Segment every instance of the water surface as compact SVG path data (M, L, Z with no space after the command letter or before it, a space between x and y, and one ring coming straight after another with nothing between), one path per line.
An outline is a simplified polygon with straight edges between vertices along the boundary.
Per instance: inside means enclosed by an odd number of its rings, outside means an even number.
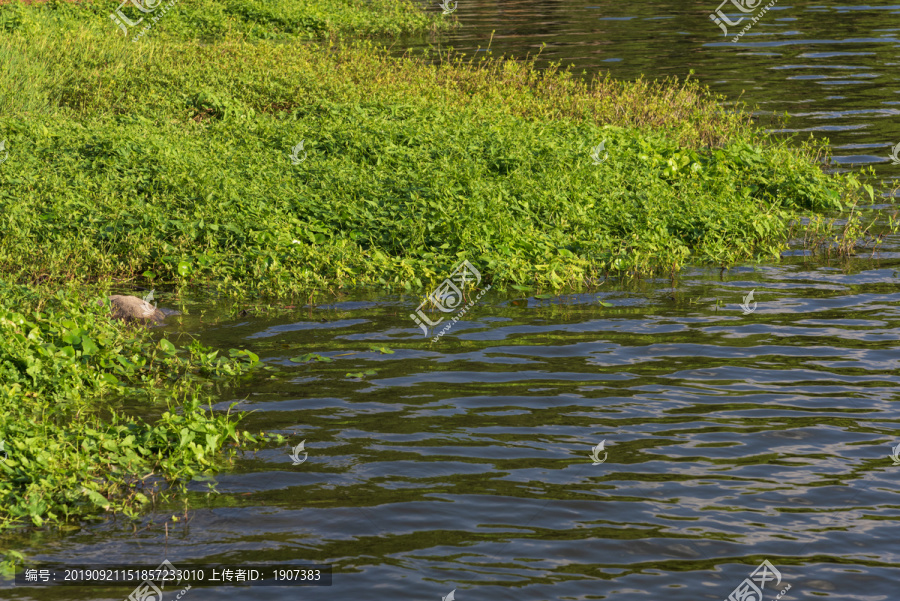
M232 471L217 476L214 494L203 481L192 483L194 509L166 536L163 521L183 511L177 506L151 513L137 528L120 520L86 526L78 532L23 534L17 545L36 560L69 564L124 562L154 566L167 556L173 563L330 563L335 567L332 588L194 588L183 599L243 599L438 600L455 590L457 600L513 600L722 601L766 558L782 573L781 587L765 587L767 601L790 584L782 599L897 600L900 587L900 468L888 456L900 440L897 387L900 356L900 257L897 238L889 237L882 253L834 263L806 263L797 251L776 265L686 270L676 281L608 282L597 290L559 298L510 297L491 291L439 343L432 344L408 317L419 299L388 296L338 298L331 306L298 307L279 317L198 318L203 304L165 329L168 337L190 334L211 345L252 349L271 369L225 394L216 408L252 410L243 428L282 432L294 446L304 439L308 460L293 466L289 447L240 456ZM460 29L441 43L466 51L523 56L540 52L541 62L562 60L590 73L608 70L617 78L693 75L722 93L793 117L781 131L830 138L839 163L875 165L886 180L899 173L887 157L900 138L897 77L900 4L778 3L735 44L709 18L717 3L541 1L459 2ZM130 589L21 589L0 591L9 599L124 599ZM301 364L289 359L312 351L334 360ZM739 305L751 290L757 305L746 315ZM603 440L606 446L595 466L590 451Z

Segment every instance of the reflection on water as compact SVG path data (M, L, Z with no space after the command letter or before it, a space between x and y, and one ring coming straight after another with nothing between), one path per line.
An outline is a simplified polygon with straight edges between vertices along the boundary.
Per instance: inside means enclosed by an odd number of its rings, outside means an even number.
M36 557L61 562L116 556L151 565L165 554L181 562L314 562L335 564L334 586L329 589L195 589L198 599L297 599L440 599L456 588L456 599L530 599L723 600L766 559L778 570L791 598L896 599L900 470L889 457L899 438L896 389L900 381L900 291L897 272L883 264L860 261L859 268L783 266L688 272L677 282L646 282L553 299L487 297L435 345L408 316L417 299L365 299L306 310L290 319L252 319L202 327L203 343L244 344L275 368L223 399L220 410L235 400L252 413L244 427L288 433L289 445L241 458L234 471L217 477L218 496L198 481L189 523L166 540L159 524L133 535L131 528L111 523L65 537L43 537ZM109 590L67 589L65 598L106 599ZM313 351L334 361L297 364L289 358ZM308 459L295 466L291 450L303 439ZM739 304L754 289L757 308L745 316ZM592 453L601 440L604 445L598 464Z
M512 600L722 601L742 585L765 559L780 573L781 581L765 581L764 598L805 599L896 600L898 596L900 469L889 457L899 439L897 386L900 380L900 293L896 239L873 261L861 258L847 265L809 266L796 257L779 266L687 271L677 279L605 285L598 291L554 299L516 298L489 293L434 345L408 317L420 299L388 297L347 299L280 319L243 318L210 326L188 317L182 329L223 347L246 346L274 368L221 399L220 410L234 400L251 413L243 427L288 433L290 445L241 457L233 471L217 476L217 495L197 481L188 522L167 536L160 525L178 506L149 516L137 529L120 521L94 525L72 534L29 534L18 545L38 560L83 564L119 561L155 566L165 556L177 563L319 562L335 564L332 588L193 588L184 599L247 599L434 600ZM608 69L617 77L684 75L689 69L717 91L793 116L788 131L829 135L842 163L878 163L881 176L896 174L886 157L900 138L896 71L900 5L847 7L835 2L777 4L735 44L709 18L717 2L459 2L460 29L444 44L473 51L490 43L495 54L541 53L542 61L563 59L589 71ZM14 599L123 599L131 590L78 588L62 590L6 589L0 597ZM296 364L289 358L316 352L334 361ZM303 440L308 457L297 466L290 453ZM752 289L757 306L746 315L739 304ZM602 463L591 455L602 441Z

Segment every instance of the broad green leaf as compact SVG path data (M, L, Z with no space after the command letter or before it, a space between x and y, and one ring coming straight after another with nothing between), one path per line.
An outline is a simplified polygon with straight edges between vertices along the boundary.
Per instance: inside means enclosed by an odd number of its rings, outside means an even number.
M177 273L183 277L186 277L192 273L191 262L183 260L178 263L177 268Z
M81 340L82 351L84 355L91 356L97 353L99 349L90 337L84 335Z

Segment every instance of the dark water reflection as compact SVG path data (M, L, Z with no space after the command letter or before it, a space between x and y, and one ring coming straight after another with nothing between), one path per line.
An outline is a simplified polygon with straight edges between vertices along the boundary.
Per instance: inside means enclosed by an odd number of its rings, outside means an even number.
M305 310L290 319L247 319L203 326L190 317L182 328L201 334L206 343L247 346L277 370L243 385L218 406L237 400L250 414L245 427L289 433L291 445L306 439L307 462L294 467L286 447L240 458L234 471L217 477L218 495L205 496L206 484L198 482L189 524L165 537L159 524L134 535L128 526L109 524L64 537L31 540L38 559L84 563L114 556L152 565L166 552L174 562L333 562L335 584L329 589L197 589L189 594L199 599L440 599L456 588L456 599L529 599L724 600L764 558L775 564L791 589L784 598L896 599L900 577L900 469L888 457L900 438L897 414L900 359L900 288L890 259L854 265L810 268L797 263L725 271L690 270L678 282L652 281L555 299L487 297L434 346L408 318L413 299L361 299ZM9 598L121 599L99 590L70 589ZM317 351L335 361L296 364L289 358ZM758 308L745 316L738 303L753 289ZM593 466L591 448L604 439L607 461ZM366 378L347 377L370 369Z
M458 601L513 600L723 601L764 558L775 564L791 588L782 599L900 600L900 469L888 456L900 440L897 386L900 381L900 258L895 237L875 261L859 258L845 264L807 265L794 257L779 265L727 270L689 269L677 279L603 285L599 292L554 299L505 298L492 291L436 345L428 342L408 316L419 299L390 297L346 299L277 319L257 317L204 324L195 316L169 329L199 335L205 344L250 348L275 369L227 394L217 408L235 401L251 413L243 427L288 433L292 445L305 439L308 461L294 467L287 447L246 456L217 478L217 495L197 481L189 521L166 538L160 522L182 511L176 506L149 516L137 533L120 520L65 535L37 534L21 539L20 548L38 560L80 564L124 562L155 566L166 555L174 562L314 562L335 564L332 588L223 588L190 590L185 599L439 600L455 588ZM486 48L492 29L494 53L523 55L547 43L540 60L565 60L587 70L610 69L615 77L684 75L689 69L715 89L773 111L789 111L792 131L831 136L840 162L878 163L881 176L896 175L886 156L899 139L897 83L900 4L849 7L835 2L779 3L735 45L708 19L717 2L573 2L459 2L463 28L448 42L460 49ZM129 589L1 590L0 597L13 599L124 599ZM299 365L288 359L313 351L335 361ZM593 466L591 448L606 440L607 461ZM738 304L753 289L758 306L745 316ZM770 582L764 599L777 597ZM376 371L359 379L348 373Z

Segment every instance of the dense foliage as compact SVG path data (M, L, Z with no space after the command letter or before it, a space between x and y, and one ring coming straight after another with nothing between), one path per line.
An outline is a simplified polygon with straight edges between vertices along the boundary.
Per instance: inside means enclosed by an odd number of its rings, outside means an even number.
M109 320L109 303L100 298L84 298L76 289L60 290L55 296L38 298L32 289L4 286L0 311L0 435L5 453L0 464L0 528L61 520L106 509L132 514L148 499L144 493L158 493L151 485L145 491L143 480L150 475L171 480L187 479L220 466L219 453L229 439L237 445L247 436L236 429L238 421L229 415L214 415L201 407L200 382L245 374L259 359L250 352L233 350L230 357L218 357L218 352L195 343L180 349L166 339L155 341L146 330L126 330ZM114 398L118 402L169 402L169 408L153 426L138 417L125 416L109 404Z
M723 111L722 101L694 82L623 83L601 78L587 84L567 72L508 61L396 59L368 44L352 44L328 51L310 44L258 42L235 36L209 42L171 36L131 43L89 25L61 32L28 33L19 28L0 47L13 69L0 93L9 160L0 171L0 206L5 234L0 244L0 269L18 280L132 278L148 272L168 282L207 283L227 291L281 296L359 285L422 289L465 256L487 273L496 286L576 286L606 273L672 271L691 261L730 263L774 256L785 243L788 223L805 211L838 211L846 194L858 186L851 177L826 176L812 158L821 149L777 143L756 131L746 113ZM598 161L590 155L602 143Z
M251 353L235 351L227 359L195 344L178 351L172 343L111 323L103 299L110 283L149 279L155 284L204 285L230 294L281 297L358 286L423 290L464 257L476 264L493 286L576 287L608 273L674 271L689 261L730 263L772 256L783 247L790 222L807 213L841 210L860 184L851 176L826 176L814 159L821 148L775 142L755 129L747 112L723 110L723 101L693 81L617 82L600 78L589 83L555 66L540 72L532 63L438 56L396 58L370 44L342 40L345 36L425 33L447 27L452 20L397 0L329 0L315 3L201 0L174 4L136 44L109 19L114 1L0 6L0 244L0 342L0 436L8 456L0 465L0 527L67 519L109 509L132 515L148 500L141 484L147 473L178 481L217 467L225 441L243 442L234 418L204 411L198 379L240 375L257 360ZM149 423L123 410L123 399L165 400L171 407ZM339 45L325 48L309 41L325 38Z

